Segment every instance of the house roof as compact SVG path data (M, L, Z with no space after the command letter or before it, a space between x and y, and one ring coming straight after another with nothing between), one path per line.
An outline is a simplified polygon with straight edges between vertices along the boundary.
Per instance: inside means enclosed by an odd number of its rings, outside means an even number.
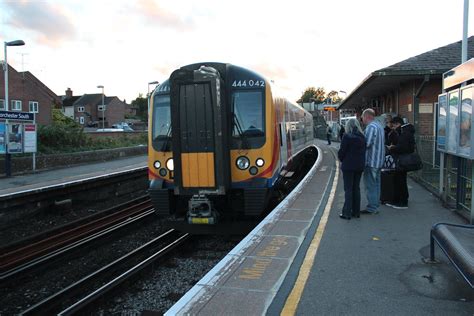
M102 94L98 93L100 94L84 94L83 96L79 96L78 99L75 100L72 105L76 106L81 105L81 106L86 105L93 105L93 106L102 104ZM107 105L111 103L113 99L121 100L116 96L105 96L104 99L104 104Z
M455 67L461 63L461 50L462 42L458 41L448 45L437 48L375 71L368 75L349 96L342 101L340 108L354 108L361 105L366 101L372 97L378 96L382 92L395 89L403 82L419 78L423 78L427 75L440 79L443 73ZM468 37L468 59L474 58L474 36Z
M82 96L73 96L71 97L64 97L62 100L63 106L73 106L75 102L76 101Z

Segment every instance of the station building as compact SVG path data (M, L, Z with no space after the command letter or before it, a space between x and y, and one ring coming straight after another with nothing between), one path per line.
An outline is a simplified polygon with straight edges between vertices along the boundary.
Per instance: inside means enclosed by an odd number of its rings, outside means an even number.
M440 161L440 154L436 149L436 124L438 95L442 93L443 74L461 64L461 40L448 45L434 49L370 73L347 98L342 101L339 110L353 110L360 115L365 108L373 108L379 115L385 113L398 114L414 125L416 130L417 149L423 161L424 167L420 172L413 173L413 177L433 192L437 194L451 207L458 209L462 215L469 217L471 210L472 161L447 154L441 178ZM474 58L474 35L468 38L468 59Z

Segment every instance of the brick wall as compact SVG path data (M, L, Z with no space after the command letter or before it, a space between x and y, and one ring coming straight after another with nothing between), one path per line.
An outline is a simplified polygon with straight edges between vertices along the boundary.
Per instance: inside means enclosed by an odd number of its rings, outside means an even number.
M125 118L125 114L126 110L125 103L116 97L114 97L107 106L105 113L106 117L106 122L111 126L116 123L123 122Z

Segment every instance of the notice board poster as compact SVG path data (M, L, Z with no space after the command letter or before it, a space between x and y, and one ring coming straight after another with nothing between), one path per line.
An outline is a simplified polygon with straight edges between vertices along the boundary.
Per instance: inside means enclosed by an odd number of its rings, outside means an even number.
M6 152L6 127L5 123L0 123L0 154L5 154Z
M14 154L15 153L22 153L23 149L22 124L16 123L10 123L7 127L8 143L7 150L8 148L8 153Z
M459 152L463 157L471 158L471 139L472 109L472 101L474 86L471 85L461 90L461 106L460 127Z
M450 153L455 154L457 153L459 134L459 120L458 116L459 112L459 90L455 90L448 93L448 104L449 108L448 117L448 132L447 151Z
M24 145L23 149L24 153L36 153L37 151L37 126L34 124L24 124Z
M438 110L437 133L437 142L438 150L443 151L447 150L446 149L446 143L447 121L447 95L445 94L441 94L438 98Z

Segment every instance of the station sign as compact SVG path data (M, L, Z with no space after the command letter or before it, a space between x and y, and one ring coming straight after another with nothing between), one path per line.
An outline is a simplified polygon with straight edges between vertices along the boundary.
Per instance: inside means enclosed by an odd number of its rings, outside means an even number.
M336 111L336 108L334 107L324 107L324 109L323 107L324 111L330 111L331 112Z
M9 120L15 120L30 121L34 121L34 113L25 112L9 111L0 111L0 119Z

